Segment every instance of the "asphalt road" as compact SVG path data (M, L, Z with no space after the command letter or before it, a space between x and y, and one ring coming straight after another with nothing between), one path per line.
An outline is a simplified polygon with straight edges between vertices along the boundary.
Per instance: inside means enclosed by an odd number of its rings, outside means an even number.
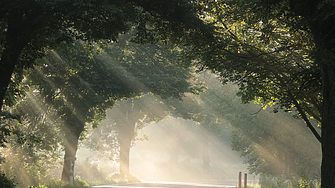
M236 187L237 183L237 180L210 180L206 181L152 181L136 183L130 183L116 184L106 185L94 186L91 188L114 188L118 187L123 188L144 188L148 187L163 188L231 188Z

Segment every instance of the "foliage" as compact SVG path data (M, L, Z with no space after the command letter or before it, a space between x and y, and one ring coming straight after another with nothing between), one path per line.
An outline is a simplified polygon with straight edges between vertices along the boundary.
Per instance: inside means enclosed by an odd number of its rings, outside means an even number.
M246 1L208 1L204 4L209 7L207 14L203 21L216 25L215 41L208 41L209 45L205 48L199 49L195 46L184 48L185 56L194 59L197 65L202 69L210 69L218 74L223 83L233 82L239 85L239 90L237 94L242 97L244 103L257 99L263 106L277 104L275 111L279 108L283 108L287 111L297 111L320 142L320 136L315 127L310 122L310 118L314 118L321 122L320 114L321 96L321 78L317 66L309 55L314 47L312 36L309 32L293 29L286 24L281 20L275 18L260 21L257 13L252 12L253 4Z
M15 121L10 125L24 133L20 142L16 142L17 136L13 135L7 138L9 141L6 148L2 148L1 152L6 161L1 166L1 167L8 177L12 178L18 183L18 187L26 187L29 185L36 185L45 183L46 179L50 178L48 171L53 168L60 156L58 145L61 139L60 140L59 130L55 124L57 124L54 111L49 106L42 102L41 97L36 93L31 90L12 110L15 112L20 113L21 117L21 123L17 125Z
M148 94L146 95L126 100L119 101L112 107L114 108L108 110L106 119L95 129L91 133L87 140L83 141L85 146L95 151L98 151L112 160L119 160L119 139L127 139L125 138L118 138L120 133L125 131L127 133L121 133L128 137L128 139L132 140L132 145L139 139L146 139L144 138L138 138L138 132L147 124L153 121L159 121L167 115L164 110L164 104L160 101L162 100L152 95Z
M335 20L333 12L334 6L333 1L322 0L298 1L277 0L271 1L258 0L252 1L238 0L234 1L205 1L204 5L209 7L208 16L203 19L217 26L216 41L208 41L208 46L201 49L191 45L184 51L201 65L219 73L240 85L240 93L244 99L259 97L262 103L271 103L275 102L288 111L296 110L317 139L322 145L322 187L335 187L335 181L333 181L335 165L334 158L334 146L333 135L335 131L334 120L335 116L334 109L335 103L332 99L335 94L334 84L335 76L334 55L335 43L333 38L335 31L333 27ZM316 127L311 123L310 118L315 118L321 126L322 131L321 136Z
M129 0L120 2L104 1L98 2L89 0L84 2L80 1L53 1L49 0L39 1L33 0L26 3L5 0L0 3L0 53L1 59L0 63L1 69L2 83L0 93L1 108L4 99L9 99L21 94L18 92L11 92L18 90L20 80L22 80L22 70L33 65L36 59L44 56L48 49L53 48L63 42L70 42L74 39L78 39L93 42L101 39L105 39L109 42L116 41L118 35L136 27L135 41L144 43L159 39L173 39L184 38L188 35L197 36L207 29L199 19L196 14L201 12L202 8L192 1L184 0L178 0L166 2L152 0L146 1L135 1ZM6 95L5 92L10 82L12 83Z
M309 177L301 177L290 180L285 179L284 176L276 177L266 176L262 176L260 180L260 183L261 187L270 188L280 188L284 187L289 188L320 188L320 181L316 179L314 180L309 179Z
M15 184L13 180L7 178L5 174L1 172L0 181L0 186L3 187L10 188L14 188L15 186Z
M218 80L217 76L202 72L198 79L205 82L206 90L204 93L200 93L198 99L194 96L188 96L181 103L185 106L179 105L173 113L178 114L182 109L188 109L184 111L189 114L185 117L195 118L192 120L201 120L202 126L220 138L225 142L231 143L232 149L241 153L245 163L249 165L248 168L250 173L270 174L274 176L284 173L288 176L296 175L301 167L303 166L309 169L310 173L319 174L320 154L320 148L318 143L313 140L313 137L303 125L301 121L291 117L291 114L286 114L282 112L272 113L273 106L264 109L258 104L242 104L241 98L235 95L238 90L237 86L229 83L223 86ZM230 141L224 140L228 137L224 135L230 131ZM206 117L210 117L210 121L206 121ZM187 105L191 105L190 109Z
M284 187L289 187L290 183L290 182L286 180L283 176L276 177L272 177L262 176L260 179L260 185L263 187L275 188Z
M104 109L109 106L113 105L114 101L111 97L115 85L105 83L106 79L102 77L109 74L106 69L89 58L90 53L79 43L64 44L63 48L59 48L57 52L53 52L43 60L38 61L40 66L35 68L28 76L28 80L31 85L35 87L37 92L42 96L45 103L55 110L60 122L56 127L60 129L60 135L64 135L61 143L64 147L65 151L65 157L62 179L69 176L65 175L69 170L69 165L65 159L70 157L74 158L78 140L85 126L85 123L91 123L95 126L105 116ZM100 84L105 84L105 87Z
M247 187L248 188L260 188L260 185L258 184L249 184L248 182Z
M221 93L220 86L222 85L217 82L217 78L211 74L207 72L203 72L195 77L197 84L201 86L201 92L196 93L197 95L188 94L184 97L182 101L172 99L168 99L163 102L168 106L168 110L172 117L178 117L196 122L200 124L207 130L214 133L218 136L224 132L226 128L224 120L221 117L223 113L220 108L221 100Z
M0 143L1 147L6 147L6 143L8 143L8 137L13 134L19 136L21 135L21 132L14 127L9 124L9 122L17 122L14 120L20 120L20 117L6 111L4 112L2 112L2 118L5 119L1 121L0 129L1 133L0 138ZM6 124L4 123L7 122Z
M5 135L6 142L3 148L1 148L1 153L4 160L1 165L1 169L5 172L7 177L14 179L18 187L26 187L29 185L35 185L39 183L43 183L47 176L49 170L59 157L59 153L57 151L59 139L57 134L58 130L54 125L58 122L49 120L54 118L53 116L54 112L41 102L41 98L31 89L24 98L20 99L17 105L11 109L12 114L19 114L19 121L11 119L6 120L7 124L2 125L11 129L8 135Z
M273 114L268 110L263 112L260 112L256 115L251 115L252 111L256 112L256 109L250 105L248 106L240 106L236 113L241 115L229 118L232 125L235 129L231 134L232 148L237 151L241 151L241 156L245 158L245 162L249 164L249 169L251 172L268 174L275 176L283 173L290 177L298 173L299 169L303 167L309 168L311 173L319 174L319 167L321 160L319 144L314 140L312 136L299 120L294 119L283 113Z
M111 179L110 176L113 172L117 171L117 165L115 165L115 163L109 161L105 158L97 153L95 153L95 155L90 157L82 158L78 158L76 162L75 175L77 180L78 179L85 180L88 184L93 185L99 185L116 183L116 180Z
M178 58L175 57L176 52L172 52L163 46L158 44L144 45L137 45L130 42L129 34L120 37L119 43L104 46L103 51L99 53L100 47L86 45L79 42L68 44L64 42L62 48L58 48L57 51L50 52L50 55L39 61L34 70L29 73L28 80L37 90L43 97L46 103L55 109L62 123L59 124L66 139L62 142L65 147L65 156L70 155L75 156L78 139L85 128L85 124L90 124L95 128L105 116L105 109L112 107L117 100L129 98L142 95L146 93L152 93L163 98L172 97L179 98L186 92L194 90L187 81L190 76L187 66L178 65ZM147 112L146 117L154 119L153 112ZM70 148L74 148L74 151L66 151Z
M138 130L142 128L144 124L153 121L158 121L166 116L165 109L162 99L171 98L181 99L185 92L198 92L197 86L189 82L191 75L189 71L189 65L181 65L178 56L178 51L172 51L165 46L158 43L139 45L132 43L130 35L125 34L120 37L118 43L112 44L105 47L103 52L96 59L103 62L107 65L113 67L112 73L117 74L112 82L120 81L123 85L113 91L116 95L120 90L120 97L132 99L118 101L111 111L112 115L108 117L113 121L104 123L104 129L112 130L111 132L101 131L100 134L105 136L97 142L89 145L96 149L101 149L110 155L112 159L116 156L120 156L121 168L123 170L123 164L127 165L128 152L132 139L135 139ZM147 93L153 94L151 95L140 96ZM120 151L115 148L120 147Z
M200 31L197 26L203 25L201 21L197 18L197 13L202 7L196 7L192 1L168 1L169 9L166 8L166 2L144 1L124 1L120 2L104 1L100 2L92 1L41 1L32 0L24 3L16 1L0 1L0 70L1 80L0 89L0 113L3 112L3 105L12 106L16 103L18 99L24 96L25 92L21 84L24 70L33 66L38 58L45 56L48 51L65 42L71 43L75 39L79 39L91 42L97 41L101 39L107 39L107 42L115 41L119 34L129 30L134 27L137 32L135 41L144 43L155 40L159 38L164 39L177 39L191 33L195 34ZM103 115L102 109L90 109L89 119L93 120L95 125ZM2 118L14 117L1 113L1 125L4 134L10 135L12 130L2 126L3 123ZM62 112L70 112L66 105ZM7 141L1 136L1 144Z
M111 179L118 183L129 183L140 182L140 180L136 177L132 175L126 175L118 173L114 173L110 178Z
M178 128L174 134L170 139L174 139L176 143L184 144L183 149L193 157L192 155L202 156L203 166L205 170L209 170L210 162L209 150L210 146L219 140L225 143L230 143L228 135L228 122L222 117L226 110L221 108L222 101L227 99L222 99L222 92L228 92L221 89L222 84L220 84L215 76L207 72L203 72L195 77L195 82L203 87L204 89L196 95L189 94L184 97L182 101L171 99L164 100L164 103L167 107L168 111L172 117L186 119L194 122L200 125L202 127L198 131L198 137L201 141L199 149L196 151L192 150L192 144L197 143L194 141L187 141L187 134L183 135L178 132ZM180 148L176 146L175 149L171 148L169 153L178 153L171 157L171 161L177 161L179 152L177 152Z

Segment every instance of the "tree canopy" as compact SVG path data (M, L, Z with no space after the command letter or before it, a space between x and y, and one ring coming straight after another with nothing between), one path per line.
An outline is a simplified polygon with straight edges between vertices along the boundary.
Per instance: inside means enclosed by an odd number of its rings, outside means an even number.
M75 157L79 138L81 134L85 129L85 124L92 124L93 127L97 126L105 116L105 110L112 107L116 101L143 95L149 93L165 98L170 97L181 98L185 92L190 92L196 89L191 86L188 81L190 74L187 66L181 66L178 62L177 53L169 50L163 46L158 44L138 45L130 42L130 35L122 35L117 43L106 45L103 51L97 54L97 49L87 48L80 42L65 44L54 51L48 56L40 60L36 65L34 70L30 72L28 78L32 85L36 85L37 90L45 99L46 103L50 104L54 107L64 123L62 127L65 135L64 145L65 149L64 166L62 179L68 181L71 160ZM131 122L134 126L137 119Z
M238 4L234 1L227 3L223 2L207 3L211 10L208 14L208 18L204 20L212 23L217 26L215 37L217 38L215 42L210 44L207 48L200 50L197 47L185 49L186 55L195 59L199 59L200 68L207 68L217 72L224 83L230 81L239 84L239 90L238 94L242 97L243 102L248 102L256 99L265 105L268 103L278 103L278 108L284 108L288 111L297 110L309 127L314 133L317 139L321 142L321 137L310 123L308 118L314 118L320 121L321 90L320 83L320 74L315 67L314 61L308 56L313 48L313 42L310 34L304 31L295 30L287 26L279 20L265 20L259 21L256 13L251 12L251 10Z
M133 29L134 42L143 43L160 40L182 50L185 57L192 60L201 69L209 69L220 75L222 82L232 81L239 85L239 94L244 102L256 100L264 105L277 103L279 108L283 108L287 111L295 111L304 121L322 146L322 187L335 187L335 181L332 180L335 175L334 149L335 117L335 85L335 76L334 55L335 43L333 38L335 21L333 0L312 0L304 1L274 0L255 0L251 1L241 0L226 1L222 0L193 1L185 0L161 1L157 0L123 1L100 1L30 0L25 2L4 0L0 2L0 83L0 111L3 112L3 104L10 106L14 105L17 99L25 94L20 83L23 78L23 70L33 66L38 58L45 56L48 50L79 39L93 45L94 41L101 45L116 41L120 33ZM94 64L87 63L89 70L82 68L79 74L73 69L68 69L58 73L69 76L57 81L63 82L64 93L69 94L67 99L90 112L88 113L99 115L99 110L83 107L71 96L81 96L80 92L87 88L81 76L96 68ZM311 123L311 119L317 119L322 130L320 135L317 127ZM96 104L111 98L103 93L98 93L107 98L90 101ZM1 114L1 120L14 117L9 112ZM60 90L49 88L54 94L48 95L57 97ZM87 78L101 80L104 84L109 82L102 78L89 76ZM46 70L55 65L45 66L41 63L39 70ZM82 85L84 89L77 93L72 89ZM133 84L130 88L124 88L132 94L131 88L137 86ZM99 91L102 87L99 83L94 83ZM65 104L64 112L72 111ZM98 57L107 61L111 56ZM174 95L173 90L168 90L169 95ZM162 96L167 90L161 92L156 90ZM155 84L144 85L154 88ZM101 38L108 41L99 43ZM67 85L70 79L73 85ZM122 72L124 69L114 68Z
M35 64L35 60L44 56L50 49L54 49L64 42L70 43L75 40L81 40L91 42L96 42L104 38L108 43L116 40L120 33L123 33L132 29L136 30L134 42L144 43L161 39L173 41L190 35L195 36L201 36L206 29L202 21L198 18L197 14L203 9L192 1L185 0L171 1L122 1L118 2L110 1L71 1L31 0L26 2L16 1L0 1L0 73L2 81L0 85L0 103L1 121L6 118L13 118L14 116L7 112L3 114L3 104L10 106L15 104L15 99L21 97L25 94L20 87L20 83L23 78L23 70L31 67ZM73 86L81 86L85 87L85 83L81 82L77 77L73 79L77 81ZM88 110L87 106L80 106L86 104L79 104L78 101L71 101L78 104L83 111ZM69 113L70 109L65 104L63 111ZM71 86L69 86L64 91L72 92ZM7 132L12 130L1 127ZM100 102L92 101L96 104ZM68 121L78 121L74 119ZM50 93L49 97L53 97ZM88 117L91 119L96 117Z
M197 63L204 68L208 68L221 74L223 80L229 80L240 84L240 94L245 102L257 98L264 102L277 103L288 111L296 110L321 144L323 148L322 181L322 187L333 187L332 174L335 165L332 161L334 157L332 136L334 132L334 104L332 99L335 94L333 85L334 79L334 41L332 37L335 31L332 29L334 24L333 1L267 1L259 0L253 1L235 0L237 1L207 1L203 4L208 7L206 11L207 16L203 17L204 21L211 23L216 26L215 39L207 41L208 45L200 49L195 46L185 48L186 55L195 59ZM310 118L314 118L321 122L321 136L316 129L310 122Z
M1 74L0 107L5 101L5 104L10 104L10 96L5 97L6 90L10 82L14 84L22 78L20 75L22 68L31 67L37 58L44 56L47 50L56 46L63 41L70 41L77 39L88 41L97 41L101 39L105 39L111 41L116 41L118 35L131 29L136 28L135 41L144 43L158 39L165 39L176 40L190 35L195 36L201 35L205 33L206 28L196 14L203 9L192 1L184 0L168 1L123 1L119 2L105 1L67 1L61 0L57 1L45 0L41 1L31 0L24 3L17 1L1 1L0 6L0 22L1 26L0 33L1 59L0 64L1 70ZM7 95L15 95L18 93L13 93L7 92ZM15 70L14 78L11 77Z

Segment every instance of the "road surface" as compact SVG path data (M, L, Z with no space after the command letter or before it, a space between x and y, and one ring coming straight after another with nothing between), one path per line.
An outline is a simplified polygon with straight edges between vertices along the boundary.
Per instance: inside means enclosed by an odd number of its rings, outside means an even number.
M94 186L91 188L118 188L116 187L125 188L144 188L148 187L161 188L231 188L236 187L238 181L234 180L209 180L207 181L152 181L136 183L132 183L114 184L106 185Z

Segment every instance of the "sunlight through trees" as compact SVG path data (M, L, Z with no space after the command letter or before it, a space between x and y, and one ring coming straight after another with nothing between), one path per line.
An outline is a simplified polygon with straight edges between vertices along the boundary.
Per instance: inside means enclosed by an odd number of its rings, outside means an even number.
M163 157L159 165L146 161L148 168L135 164L153 179L153 169L161 172L160 177L190 177L194 170L193 178L220 178L212 171L218 171L224 160L217 160L214 154L225 155L216 151L229 145L231 149L239 153L247 167L246 172L259 174L264 186L273 181L288 181L292 187L310 186L326 188L335 186L335 139L335 106L334 25L334 0L289 1L285 0L229 0L145 0L105 1L83 0L33 0L23 1L1 0L0 5L0 95L0 183L13 188L12 179L21 187L52 184L86 186L86 182L76 178L76 158L80 145L97 153L120 174L104 178L113 181L140 181L132 172L131 151L138 140L151 140L142 130L155 130L154 126L161 126L154 138L159 136L166 142L159 151ZM102 174L95 165L101 165L100 159L93 165L88 159L77 164L85 164L98 174ZM238 165L229 169L233 171L243 166ZM241 161L228 158L235 164ZM168 174L156 169L164 169Z

